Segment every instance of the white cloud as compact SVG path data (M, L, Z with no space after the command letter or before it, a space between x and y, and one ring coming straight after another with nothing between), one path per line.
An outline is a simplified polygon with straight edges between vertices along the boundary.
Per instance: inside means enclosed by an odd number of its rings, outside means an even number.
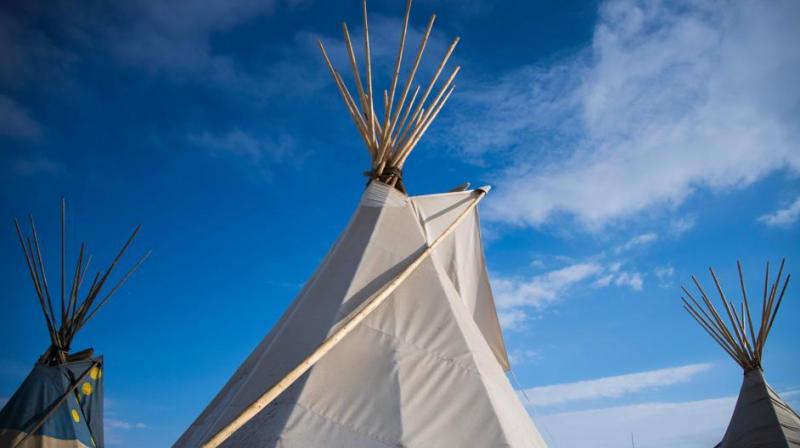
M693 215L680 218L674 219L670 222L670 234L675 237L679 237L690 230L696 225L696 219Z
M542 355L540 351L536 350L526 349L512 349L508 354L509 360L512 365L518 367L521 365L532 363L536 363L542 359Z
M639 235L632 238L625 243L615 248L615 252L619 253L627 251L639 246L645 245L649 244L658 240L658 236L655 232L651 232Z
M232 1L221 0L205 2L202 8L198 8L191 1L163 2L148 0L119 4L117 14L124 19L121 26L111 27L106 31L109 37L108 41L113 55L121 62L131 66L159 73L197 74L217 82L232 84L237 81L249 83L253 80L241 75L230 55L215 50L210 41L212 34L229 30L245 22L273 12L277 5L277 1L242 0Z
M595 263L579 263L538 275L529 280L517 280L499 277L493 280L493 288L497 299L497 303L500 308L510 308L522 306L529 306L539 309L550 303L557 301L568 288L582 281L595 276L603 271L603 267Z
M671 266L662 266L655 268L654 273L659 282L659 286L664 288L671 286L673 277L675 273L675 269Z
M634 290L638 291L642 290L643 284L643 280L641 274L636 272L632 273L626 272L621 272L614 280L614 284L618 286L627 286Z
M341 32L330 36L320 35L316 29L303 29L277 38L248 55L244 64L241 55L235 55L227 48L214 45L214 38L255 23L279 20L284 10L302 8L301 1L263 0L212 0L199 9L191 1L181 0L167 4L154 0L142 0L131 4L120 4L116 13L125 18L123 25L104 29L111 54L123 66L144 71L180 82L188 80L223 88L231 92L241 92L260 99L276 95L310 95L325 87L336 91L319 51L316 40L321 38L333 61L346 79L350 79L350 68ZM371 13L369 17L374 76L379 87L394 63L399 41L400 18ZM422 36L427 18L412 12L412 21L408 30L408 49L416 49L416 43ZM439 61L429 54L439 54L446 44L438 32L433 32L420 71ZM346 17L361 67L362 35L361 16Z
M612 221L628 218L647 210L676 208L700 188L721 191L743 188L781 169L800 171L800 123L796 119L796 105L800 99L800 86L793 75L800 70L800 47L784 44L800 40L800 3L790 0L771 2L684 2L613 0L602 4L590 47L571 58L545 66L529 66L476 85L461 94L463 112L454 120L455 145L465 152L478 156L488 151L505 153L513 163L497 174L497 196L486 206L489 218L514 224L538 226L564 215L574 217L590 230L598 230Z
M144 423L138 422L134 423L107 417L104 419L106 427L114 429L130 430L133 429L143 429L148 427Z
M43 126L29 115L28 111L9 97L0 94L0 136L5 136L20 140L37 142L42 138L44 131Z
M524 328L525 324L529 319L528 313L521 309L511 309L507 310L502 310L498 311L498 317L501 327L506 330L519 330Z
M758 221L763 223L768 226L781 227L787 227L797 222L800 217L800 196L797 199L786 207L769 214L766 214L758 218Z
M274 138L267 136L256 136L238 129L234 129L227 132L216 134L206 132L198 135L190 135L188 138L191 143L208 150L215 156L233 156L243 160L252 166L257 167L265 178L272 178L274 165L281 163L300 164L304 157L298 149L295 139L291 136L283 133Z
M605 408L540 416L535 421L550 446L569 447L616 448L623 446L631 446L631 433L636 447L661 448L706 448L719 442L726 428L737 397L724 397L712 399L684 402L658 402Z
M31 176L43 174L59 174L65 169L59 162L47 157L41 155L29 156L31 157L23 156L15 159L9 164L13 173L22 176Z
M676 384L688 382L691 378L710 369L712 364L693 364L682 366L608 377L583 381L532 388L525 391L535 408L569 402L591 400L601 398L616 398L626 395Z
M572 264L528 278L493 276L492 283L500 321L503 328L507 330L521 330L529 320L531 311L539 311L568 297L576 287L581 285L602 288L612 285L630 288L637 291L643 288L643 279L640 273L624 271L620 262L604 265L595 261L586 261Z

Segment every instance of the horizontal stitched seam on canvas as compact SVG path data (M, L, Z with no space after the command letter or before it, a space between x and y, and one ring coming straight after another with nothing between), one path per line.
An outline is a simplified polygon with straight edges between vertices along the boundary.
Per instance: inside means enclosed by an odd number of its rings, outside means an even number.
M360 431L338 420L323 414L310 406L297 401L294 405L321 418L329 421L351 432L371 439L388 447L395 448L397 444L388 441L382 440L376 436Z
M480 376L479 372L475 369L462 365L453 359L444 357L429 351L399 336L395 335L374 327L363 322L361 326L391 338L408 346L413 348L429 357L436 359L449 364L458 369L477 376Z

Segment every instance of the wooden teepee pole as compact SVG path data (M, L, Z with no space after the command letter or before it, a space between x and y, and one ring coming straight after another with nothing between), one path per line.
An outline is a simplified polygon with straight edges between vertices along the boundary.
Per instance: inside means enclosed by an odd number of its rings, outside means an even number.
M741 263L737 260L737 267L742 298L738 311L732 301L727 298L713 269L708 268L728 318L727 324L722 318L713 305L697 279L693 275L691 278L701 295L704 305L700 304L685 287L681 288L689 299L681 298L687 311L732 358L746 371L760 369L765 344L783 299L790 278L788 274L781 289L781 283L785 262L783 258L774 282L770 284L769 262L766 267L760 319L757 329L754 324L749 300L745 286Z
M341 326L297 366L265 392L229 423L210 438L202 447L207 448L215 448L221 444L279 396L312 367L317 362L340 342L385 301L389 298L394 291L430 256L435 248L453 232L457 227L477 205L491 188L487 186L476 190L474 199L449 226L408 266L388 283L375 295L345 318Z

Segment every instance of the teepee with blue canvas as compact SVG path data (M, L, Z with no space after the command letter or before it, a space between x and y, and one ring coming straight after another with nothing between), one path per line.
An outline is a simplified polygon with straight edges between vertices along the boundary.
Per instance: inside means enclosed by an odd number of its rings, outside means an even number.
M16 221L17 232L40 308L43 314L51 344L38 360L29 374L0 412L0 447L27 448L76 448L104 446L103 422L103 357L94 355L92 348L73 352L71 346L76 335L133 273L148 255L143 256L109 291L102 293L113 271L139 231L138 226L107 269L97 272L87 289L83 287L91 259L86 250L85 243L81 245L74 270L67 272L66 266L65 215L66 207L62 201L61 228L61 269L59 282L51 285L48 281L38 235L34 221L30 218L31 234L26 237ZM60 308L54 308L52 298L60 295Z

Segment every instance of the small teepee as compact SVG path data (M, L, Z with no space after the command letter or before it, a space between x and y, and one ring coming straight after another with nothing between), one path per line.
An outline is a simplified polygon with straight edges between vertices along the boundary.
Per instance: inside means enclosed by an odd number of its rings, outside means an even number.
M701 299L700 303L686 288L682 288L686 296L682 298L686 310L706 331L744 370L744 377L735 408L726 432L717 448L779 448L800 447L800 417L768 384L763 376L762 357L764 347L777 315L789 282L790 274L781 285L785 259L782 261L774 282L770 286L769 262L766 267L760 318L754 323L744 281L741 264L737 262L742 299L739 310L725 295L714 271L709 269L716 288L720 296L727 321L721 316L696 278L691 276Z
M362 83L346 24L343 31L358 94L354 100L320 43L323 56L372 159L368 185L346 229L283 316L174 446L179 447L270 447L293 448L328 447L369 448L402 447L500 447L537 448L546 446L505 375L509 364L487 274L476 206L490 188L467 190L465 185L446 193L408 197L401 176L404 161L450 95L456 67L430 103L426 103L458 40L453 41L424 91L417 87L406 102L433 24L430 18L408 78L398 90L398 80L409 19L410 0L404 18L400 47L390 88L383 92L383 120L379 120L374 110L367 14L364 5L366 88Z
M148 255L143 256L108 292L101 294L113 271L139 231L138 226L108 268L97 272L88 289L82 288L92 257L87 253L85 244L81 244L74 271L68 272L65 264L66 252L65 226L66 222L66 207L62 200L61 217L61 263L60 282L51 286L48 282L44 261L34 220L30 218L31 236L24 236L19 224L15 221L18 236L50 339L50 345L38 360L29 374L0 412L0 447L29 448L60 448L103 447L103 358L94 354L91 348L73 352L71 346L76 335L133 273ZM60 293L60 307L54 309L53 300Z

